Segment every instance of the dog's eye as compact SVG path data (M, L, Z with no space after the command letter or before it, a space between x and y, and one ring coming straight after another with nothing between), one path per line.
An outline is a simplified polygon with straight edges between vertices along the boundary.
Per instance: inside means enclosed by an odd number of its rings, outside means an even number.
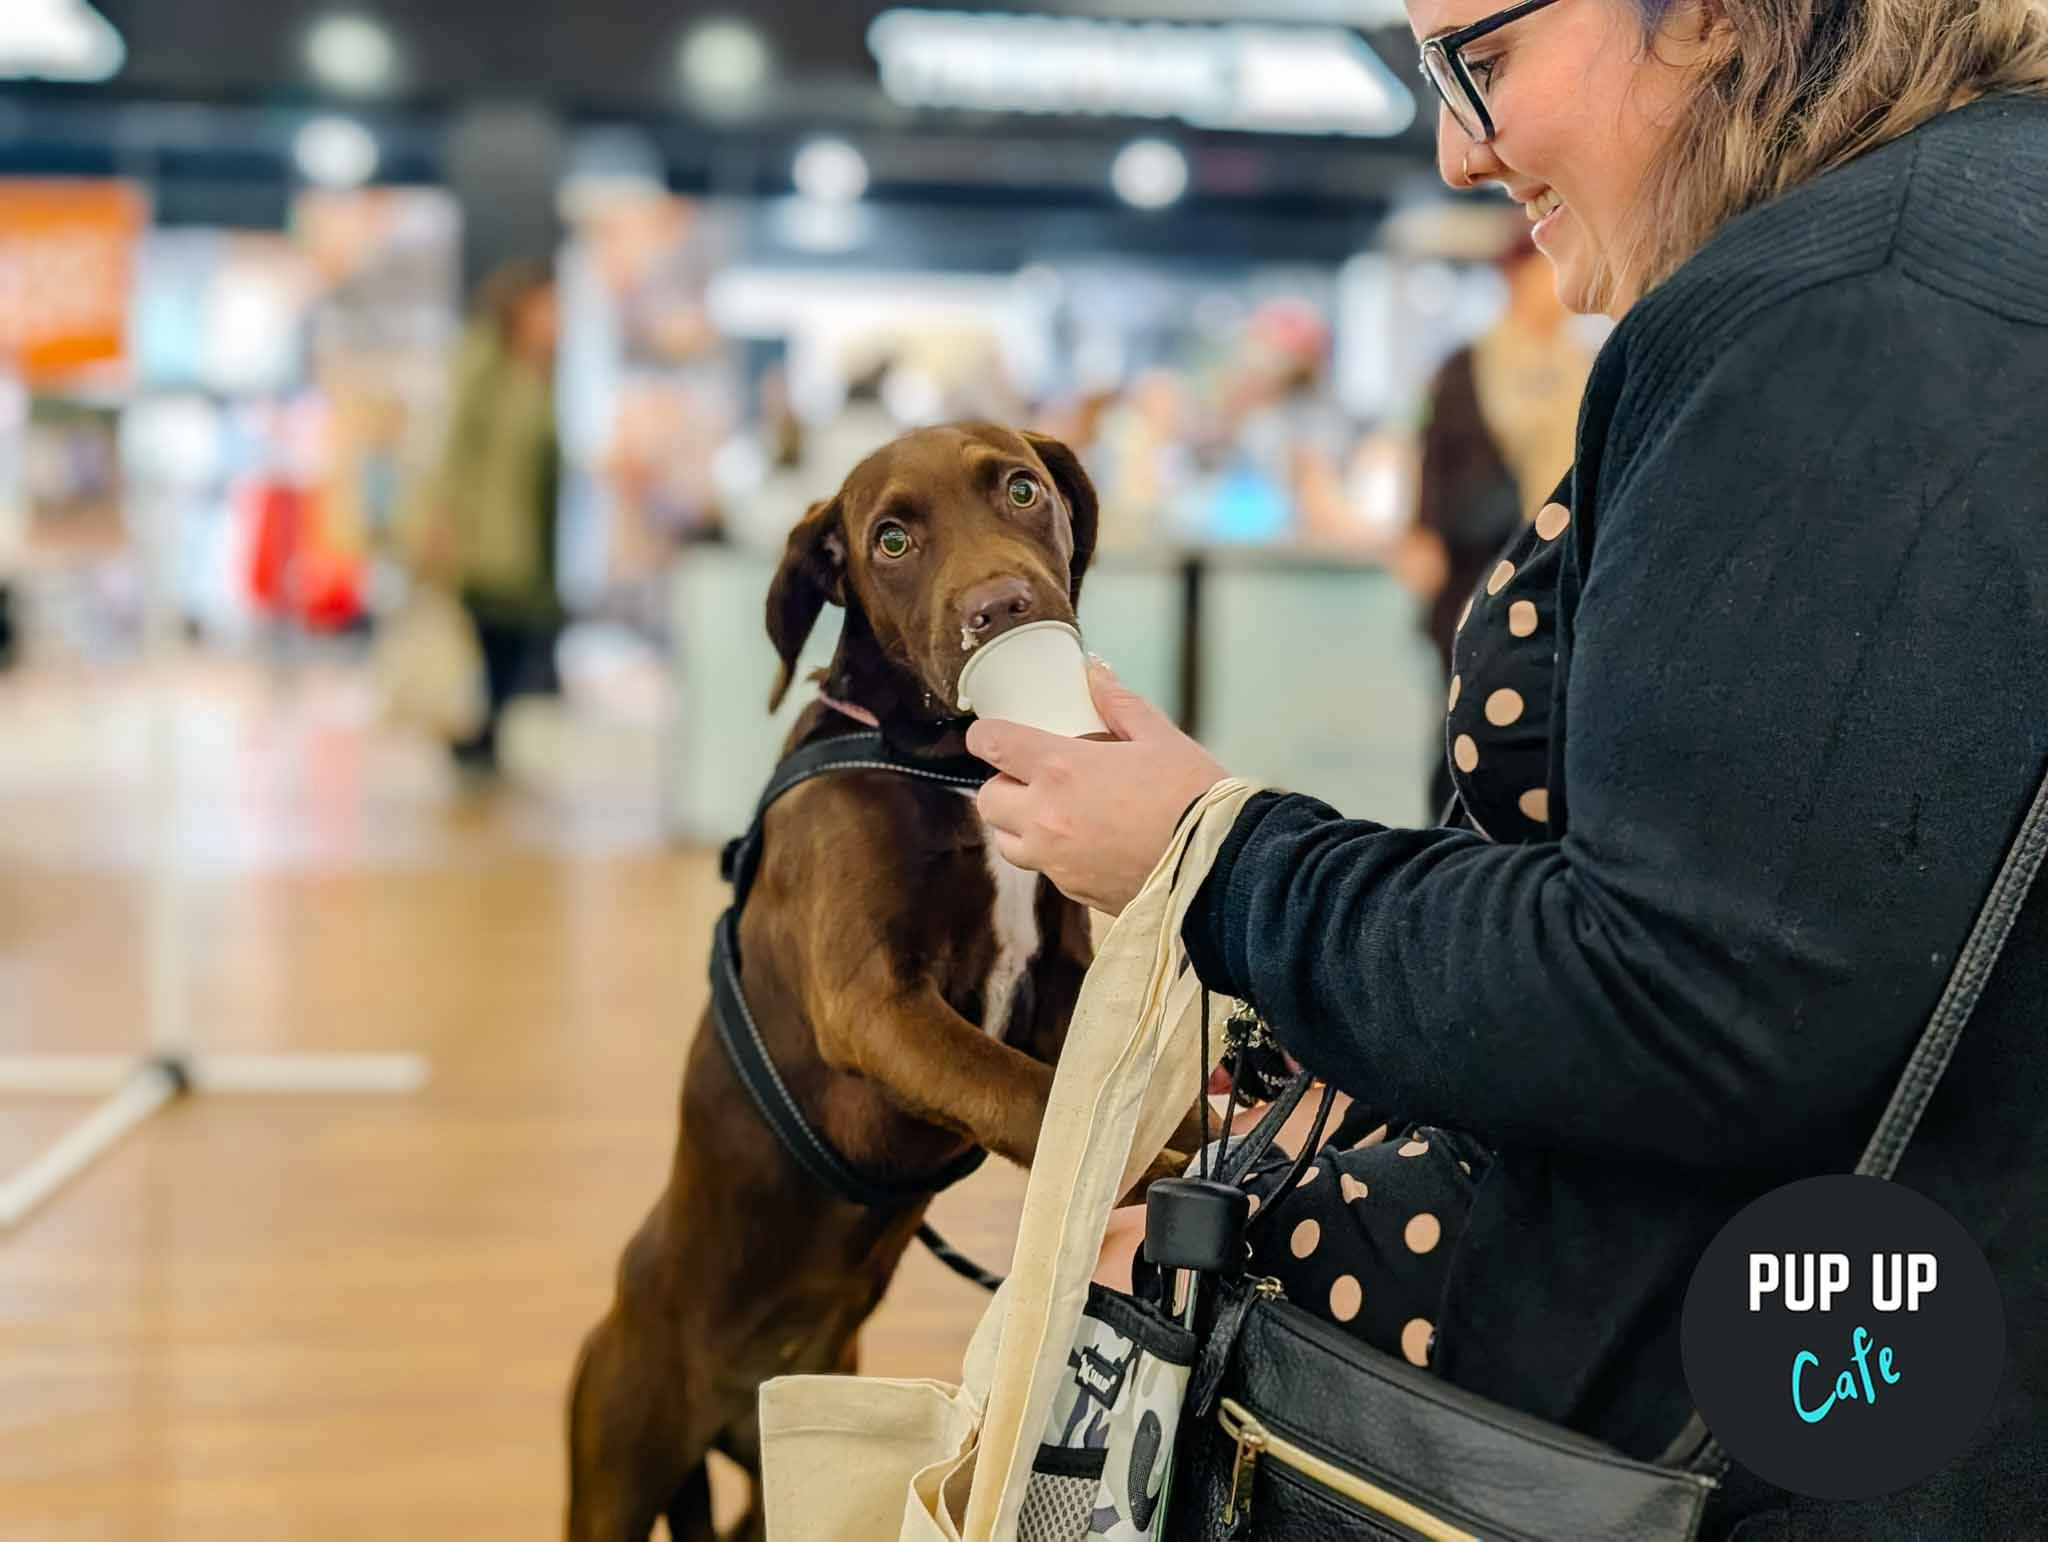
M892 559L899 559L908 554L912 544L909 535L900 525L888 524L880 529L876 537L876 544L883 556Z
M1041 495L1041 489L1036 481L1028 476L1018 475L1009 480L1007 491L1009 499L1014 506L1021 509L1033 506Z

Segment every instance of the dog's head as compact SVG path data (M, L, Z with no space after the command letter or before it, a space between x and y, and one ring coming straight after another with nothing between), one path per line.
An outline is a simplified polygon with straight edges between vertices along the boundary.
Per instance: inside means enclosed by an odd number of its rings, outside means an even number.
M813 506L791 534L767 603L767 630L783 662L770 707L786 695L805 641L826 602L843 605L847 614L828 682L833 694L873 710L886 726L908 729L956 718L960 669L976 649L1018 625L1047 619L1073 623L1081 584L1094 549L1098 518L1097 495L1073 452L1055 439L987 424L960 424L917 430L887 445L856 467L835 497Z

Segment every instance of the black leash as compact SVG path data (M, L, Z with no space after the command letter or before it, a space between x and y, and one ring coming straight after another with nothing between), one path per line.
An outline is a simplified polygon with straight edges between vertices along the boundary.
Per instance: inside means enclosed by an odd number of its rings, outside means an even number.
M726 845L721 860L722 875L734 886L734 900L715 927L711 966L712 1018L721 1043L751 1101L793 1161L815 1181L844 1200L869 1209L893 1209L928 1198L968 1176L984 1162L987 1152L976 1147L936 1172L907 1179L873 1177L855 1170L808 1120L775 1067L745 999L740 967L738 920L760 867L766 811L788 791L818 777L852 771L885 771L971 791L979 789L994 772L985 763L965 757L942 761L915 761L897 756L875 732L817 740L792 752L774 771L746 834ZM940 1262L962 1277L993 1292L1003 1281L948 1245L928 1223L920 1226L917 1236Z

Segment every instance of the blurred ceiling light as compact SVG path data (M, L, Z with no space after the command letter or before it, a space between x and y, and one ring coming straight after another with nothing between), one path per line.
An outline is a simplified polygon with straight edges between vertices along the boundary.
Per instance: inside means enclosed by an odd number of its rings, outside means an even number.
M389 30L378 21L358 14L336 14L321 19L306 35L305 54L308 67L322 84L347 94L371 94L388 88L396 78L397 48Z
M0 78L85 82L105 81L115 75L125 61L125 45L119 32L85 0L5 0L0 5Z
M1112 184L1119 197L1134 207L1146 210L1163 209L1176 203L1185 195L1190 179L1189 167L1183 152L1173 144L1157 139L1139 139L1125 146L1117 155L1111 169Z
M1260 0L1257 9L1261 21L1272 23L1298 23L1313 22L1357 28L1407 26L1407 16L1403 0ZM1126 19L1240 21L1252 8L1240 0L1075 0L1048 5L1047 9Z
M822 137L805 144L795 156L792 171L795 187L805 197L832 204L848 204L858 201L866 191L869 181L869 167L861 152L843 140Z
M699 22L684 38L679 56L679 70L685 90L694 103L715 112L743 111L761 99L774 65L769 45L759 29L748 21L722 17Z
M1230 130L1385 137L1405 131L1417 115L1414 97L1356 32L1334 27L1144 23L1086 18L893 9L876 17L867 35L886 93L900 105L1027 113L1086 114L1181 120L1200 127Z
M363 124L349 117L330 115L310 119L294 138L294 159L303 177L316 185L333 188L354 188L367 183L377 168L380 153L375 137Z

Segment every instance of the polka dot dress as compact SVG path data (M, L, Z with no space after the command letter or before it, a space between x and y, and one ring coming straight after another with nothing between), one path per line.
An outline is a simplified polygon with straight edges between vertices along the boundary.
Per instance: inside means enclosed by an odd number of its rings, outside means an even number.
M1281 1192L1293 1159L1277 1146L1263 1157L1246 1181L1254 1197L1254 1216L1265 1215L1254 1234L1253 1272L1279 1281L1289 1301L1328 1319L1374 1347L1425 1368L1432 1363L1436 1319L1449 1260L1490 1155L1472 1138L1426 1125L1392 1129L1383 1124L1361 1135L1347 1128L1329 1140L1293 1188Z
M1476 1139L1433 1126L1363 1125L1355 1118L1328 1141L1297 1184L1280 1193L1293 1158L1276 1146L1247 1178L1260 1224L1254 1234L1254 1272L1279 1280L1290 1301L1339 1325L1374 1347L1425 1369L1435 1363L1437 1321L1449 1265L1491 1155ZM1516 538L1477 588L1457 624L1444 744L1467 822L1489 839L1512 844L1543 840L1550 834L1549 726L1555 653L1555 589L1571 510L1553 501Z
M1460 621L1452 647L1453 677L1446 713L1445 743L1455 789L1470 824L1489 839L1512 843L1543 838L1549 830L1549 728L1555 648L1555 589L1571 512L1563 502L1552 502L1522 531L1475 592Z

